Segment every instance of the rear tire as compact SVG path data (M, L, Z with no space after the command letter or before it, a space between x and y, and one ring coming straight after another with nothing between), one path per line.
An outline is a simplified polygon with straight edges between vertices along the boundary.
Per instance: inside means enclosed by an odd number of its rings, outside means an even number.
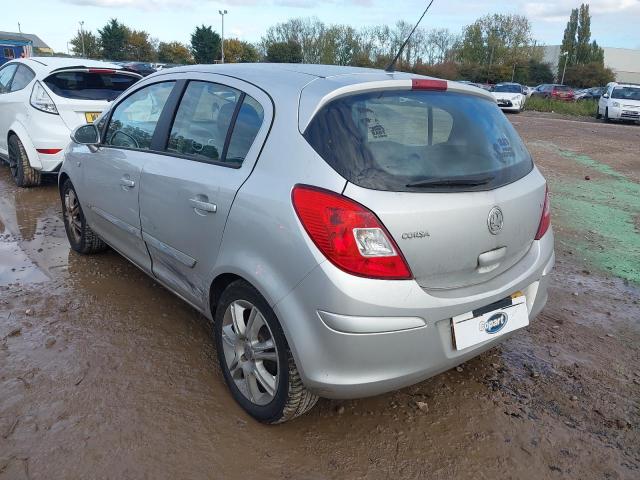
M70 179L66 179L61 189L61 195L64 225L71 248L78 253L87 254L102 252L108 248L107 244L88 226L78 198L72 183Z
M319 398L305 388L281 327L274 312L259 292L244 280L237 280L229 285L221 295L215 311L214 326L215 340L218 358L225 381L234 398L246 412L260 422L271 424L283 423L304 414L314 406Z
M41 185L41 172L32 168L30 164L28 156L21 141L15 134L11 134L8 141L9 164L12 176L17 186L24 188Z

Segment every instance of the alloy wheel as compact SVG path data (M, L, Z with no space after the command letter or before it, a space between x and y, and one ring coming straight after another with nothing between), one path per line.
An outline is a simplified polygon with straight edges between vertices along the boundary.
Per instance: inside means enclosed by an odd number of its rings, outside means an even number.
M266 405L274 399L277 391L281 367L279 363L277 347L271 330L263 315L256 306L245 300L234 300L227 308L224 315L222 325L222 340L224 357L231 377L242 395L256 405Z
M65 215L69 226L69 230L74 238L75 242L81 242L82 226L80 206L76 195L74 189L69 189L65 194L64 199L65 211Z
M8 157L10 170L13 177L15 179L18 173L19 152L14 142L9 141L8 146L9 153Z

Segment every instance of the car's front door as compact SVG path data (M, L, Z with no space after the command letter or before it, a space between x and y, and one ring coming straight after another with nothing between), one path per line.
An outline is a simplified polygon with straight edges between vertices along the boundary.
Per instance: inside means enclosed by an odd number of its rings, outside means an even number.
M154 155L151 150L154 133L163 109L174 86L175 81L165 81L140 88L120 102L113 109L100 146L82 159L83 187L79 193L87 217L92 227L108 244L145 270L151 271L151 263L141 233L138 198L142 168Z
M250 173L266 136L272 115L271 103L264 92L243 82L219 76L204 75L192 77L182 85L184 91L174 117L166 123L166 156L157 155L145 163L141 179L140 202L140 213L143 236L152 258L153 272L156 276L198 307L205 308L211 274L214 267L226 220L237 191Z

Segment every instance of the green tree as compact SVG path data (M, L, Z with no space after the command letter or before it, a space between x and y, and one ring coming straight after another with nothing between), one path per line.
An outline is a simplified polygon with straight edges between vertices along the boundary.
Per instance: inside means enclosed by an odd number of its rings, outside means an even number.
M527 63L526 79L523 83L534 85L546 83L552 83L554 77L550 64L533 59Z
M591 18L588 4L581 4L580 7L572 10L569 20L565 29L561 49L561 53L568 52L566 60L567 68L573 65L582 65L594 63L600 64L604 69L604 52L602 48L598 46L596 41L591 42ZM562 71L565 63L565 58L561 55L558 62L558 71Z
M80 56L83 54L83 40L84 42L84 47L85 57L90 58L97 59L101 58L101 50L99 38L96 35L89 31L84 31L82 34L80 31L69 41L73 55Z
M582 87L603 86L610 82L615 80L615 75L613 71L602 64L597 62L593 62L585 64L575 65L567 67L565 75L565 84L571 85L577 87Z
M257 49L250 43L234 38L225 39L224 43L225 61L227 63L253 63L259 61L259 54Z
M121 60L125 60L127 55L127 38L129 31L127 27L123 24L119 23L117 19L113 18L102 28L98 30L103 58L116 61Z
M280 63L301 63L303 60L302 48L300 44L292 40L285 42L275 42L269 45L267 49L266 60L267 62Z
M175 41L170 43L160 42L158 46L158 61L163 63L184 64L188 64L192 62L192 56L187 46Z
M126 44L126 53L127 59L139 61L144 61L148 62L156 60L156 50L153 45L148 33L144 31L130 30L127 27Z
M202 25L197 27L191 36L191 52L196 63L203 64L210 64L219 59L221 55L221 37L209 26Z
M510 14L511 15L494 14L484 16L465 28L457 53L458 60L464 63L495 65L506 65L523 64L538 55L536 45L531 33L531 26L529 21L525 16Z

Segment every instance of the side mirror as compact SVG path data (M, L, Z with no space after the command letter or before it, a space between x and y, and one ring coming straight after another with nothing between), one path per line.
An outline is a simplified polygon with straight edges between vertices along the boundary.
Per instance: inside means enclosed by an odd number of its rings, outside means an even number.
M607 98L609 98L609 95L606 93L605 93L601 96L606 99Z
M71 136L72 141L78 144L83 145L97 145L100 141L100 137L99 132L97 128L94 124L88 124L77 127L72 133Z

